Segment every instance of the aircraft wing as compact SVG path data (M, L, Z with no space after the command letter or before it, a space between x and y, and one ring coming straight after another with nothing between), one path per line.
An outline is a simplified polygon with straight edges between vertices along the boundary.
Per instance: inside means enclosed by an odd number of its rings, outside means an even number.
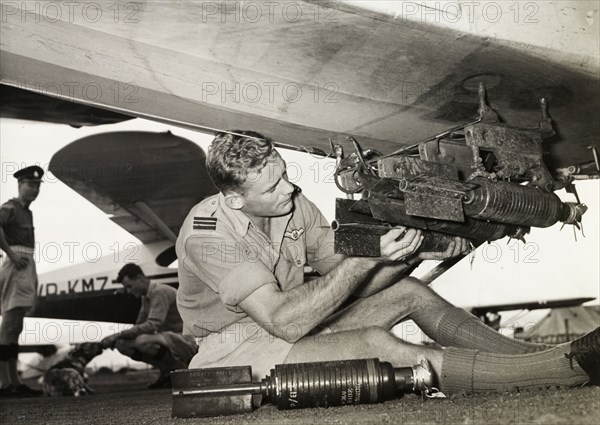
M132 119L132 117L102 109L76 103L11 86L0 85L0 117L66 124L76 127L117 123Z
M4 84L111 111L208 131L236 128L258 130L277 141L299 149L319 148L329 152L329 138L344 145L343 136L352 135L364 146L387 153L473 119L478 111L477 87L481 81L487 85L491 105L508 123L530 127L540 121L539 98L547 98L557 134L545 143L546 161L552 169L594 161L589 145L599 149L599 79L597 2L479 2L471 11L461 2L379 2L337 1L326 3L308 1L284 2L203 1L185 2L146 1L105 4L66 3L63 11L57 2L24 2L3 4L0 60L1 80Z
M141 304L140 300L130 295L114 290L98 290L88 293L80 293L49 295L39 297L36 305L30 315L39 318L52 318L68 320L80 320L122 323L135 323Z
M493 305L487 305L467 308L471 313L478 317L483 317L487 313L497 313L505 311L520 310L529 310L561 308L578 306L584 303L595 300L593 297L583 297L579 298L569 298L554 300L545 300L514 303L509 303Z
M192 207L206 196L216 193L205 168L205 154L195 143L167 132L159 133L130 131L102 133L76 140L55 153L50 162L49 168L56 177L108 215L110 219L140 240L144 246L135 249L135 258L152 281L177 287L177 272L167 267L176 259L174 244L182 222ZM34 317L56 318L127 323L135 323L141 301L123 292L123 287L115 282L120 266L110 254L91 264L77 264L41 275L36 306L30 314ZM125 259L132 252L126 250Z
M52 157L49 168L55 176L104 212L116 223L144 243L168 240L174 244L182 222L192 206L207 196L217 192L211 182L204 167L205 155L201 148L189 140L169 133L133 132L112 132L85 137L66 146Z
M581 298L568 298L553 300L545 300L514 303L509 303L493 305L488 305L466 308L471 313L482 320L485 324L499 331L501 320L501 312L517 310L525 310L529 311L541 309L558 309L568 307L575 307L587 302L596 299L592 297L583 297Z
M144 247L135 250L135 257L152 281L177 286L177 272L167 268L175 259L174 243L182 222L192 206L208 195L216 192L210 181L205 168L205 154L195 143L169 132L159 133L130 131L102 133L76 140L55 153L50 162L49 169L59 179L108 215L110 219L141 241ZM134 323L140 307L140 300L124 293L121 285L115 283L116 275L121 265L117 264L111 254L92 264L81 263L41 275L37 302L30 316L37 317L128 323Z

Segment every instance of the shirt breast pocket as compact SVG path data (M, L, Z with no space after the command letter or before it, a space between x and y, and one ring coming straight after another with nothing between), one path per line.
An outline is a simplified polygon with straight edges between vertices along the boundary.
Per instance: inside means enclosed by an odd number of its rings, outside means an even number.
M15 236L22 240L19 243L27 245L29 242L33 242L34 238L34 228L32 224L26 224L28 223L23 224L19 223L17 226L17 229L15 229Z
M303 237L295 241L293 240L286 240L283 249L283 254L286 261L290 263L299 268L303 268L306 263L306 251L304 242Z
M28 231L33 231L34 227L32 224L28 223L18 223L17 225L21 230Z

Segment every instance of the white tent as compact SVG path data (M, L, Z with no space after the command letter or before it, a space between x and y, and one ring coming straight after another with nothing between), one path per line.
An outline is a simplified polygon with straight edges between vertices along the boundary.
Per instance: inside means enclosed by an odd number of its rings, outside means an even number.
M560 343L569 341L577 338L591 331L600 325L600 305L593 305L591 306L583 306L553 309L537 323L524 329L520 332L515 331L515 337L521 339L534 342L555 343Z

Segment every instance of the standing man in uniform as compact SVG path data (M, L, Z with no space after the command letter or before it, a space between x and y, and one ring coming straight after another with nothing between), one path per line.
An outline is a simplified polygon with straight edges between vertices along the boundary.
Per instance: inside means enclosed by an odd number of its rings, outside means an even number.
M136 323L133 327L116 334L110 335L102 340L102 345L106 348L115 348L123 354L135 360L145 362L152 365L160 370L160 374L157 380L147 387L152 389L170 386L170 371L180 368L186 368L190 360L197 351L197 346L193 337L181 335L183 324L176 305L176 289L168 285L151 282L138 265L129 262L118 273L117 281L123 285L128 293L137 298L141 298L142 303Z
M44 173L40 166L30 166L16 172L14 176L18 181L18 197L8 201L0 206L0 247L5 254L0 272L0 313L2 320L0 327L0 396L38 396L44 394L22 384L17 372L18 339L23 327L24 318L27 312L35 303L38 282L33 254L35 245L33 219L29 206L38 196L42 177Z
M573 342L554 347L514 340L498 333L464 310L453 306L415 278L408 277L412 266L422 260L450 258L468 250L468 241L456 237L444 253L418 252L423 238L421 231L400 226L392 229L380 238L381 258L342 257L333 253L333 236L329 225L318 209L287 180L286 165L269 140L255 132L235 131L217 134L207 154L207 169L219 193L193 207L183 224L176 245L179 267L178 306L184 321L184 333L195 335L200 349L190 363L190 368L251 365L256 378L264 377L275 364L379 357L397 367L419 364L424 359L430 366L435 386L444 392L476 392L561 385L572 386L600 382L600 328ZM396 323L411 318L431 338L447 349L441 349L410 344L396 337L390 330ZM322 277L304 282L303 271L306 262L318 271ZM348 305L352 295L359 298Z

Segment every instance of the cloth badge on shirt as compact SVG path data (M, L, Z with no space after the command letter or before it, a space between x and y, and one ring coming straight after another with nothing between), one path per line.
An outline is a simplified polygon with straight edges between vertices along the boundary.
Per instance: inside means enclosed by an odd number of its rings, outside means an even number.
M216 230L217 218L211 217L194 217L193 220L193 229L196 230Z
M285 238L289 238L295 241L305 232L304 228L299 228L301 229L295 229L289 232L285 232L284 235Z

